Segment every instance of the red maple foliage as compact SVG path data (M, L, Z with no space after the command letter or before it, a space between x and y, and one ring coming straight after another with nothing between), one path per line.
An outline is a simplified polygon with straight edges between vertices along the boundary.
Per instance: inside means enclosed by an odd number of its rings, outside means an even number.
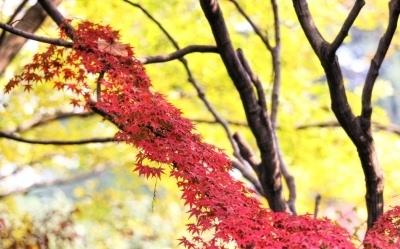
M355 248L348 233L342 228L325 219L314 219L308 215L296 216L285 213L274 213L262 207L259 201L250 190L230 176L231 163L223 152L211 145L202 142L190 121L182 117L179 110L166 101L164 97L151 89L151 84L143 66L135 57L131 47L120 43L118 33L109 27L85 22L78 25L74 35L74 45L72 49L60 48L50 45L45 52L36 54L32 62L24 67L23 73L14 77L5 87L6 93L19 84L29 91L33 85L43 81L52 81L56 89L72 92L75 97L71 99L71 104L75 106L81 105L99 111L121 129L116 135L116 139L132 145L140 150L137 156L135 171L146 177L160 178L166 167L170 168L170 176L176 179L189 214L196 221L186 226L191 238L181 238L179 243L188 248L224 248L228 242L239 248L274 248L278 249L323 248ZM367 248L399 248L399 221L395 217L400 211L397 207L382 217L368 234L365 241ZM88 74L101 74L95 87L88 82ZM97 102L92 94L97 85Z

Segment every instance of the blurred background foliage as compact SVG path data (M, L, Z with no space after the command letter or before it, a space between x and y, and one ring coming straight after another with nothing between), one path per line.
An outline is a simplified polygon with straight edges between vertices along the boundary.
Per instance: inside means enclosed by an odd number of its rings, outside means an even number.
M0 248L179 248L177 238L185 234L185 224L188 218L175 183L166 176L159 182L140 178L132 171L135 158L135 149L123 144L112 143L75 146L30 145L0 138ZM297 183L297 208L299 213L313 213L316 195L322 195L319 216L327 216L347 228L351 233L364 230L366 215L364 200L364 179L355 148L340 127L299 129L300 126L336 120L330 109L329 94L321 68L302 32L289 0L279 1L282 37L282 84L278 134L284 156ZM77 22L84 20L109 25L120 32L122 41L134 47L137 57L173 52L174 48L160 31L141 11L121 1L63 0L59 7L66 16ZM339 51L339 59L344 67L350 101L356 112L359 112L362 81L380 35L386 24L387 6L386 1L374 0L367 3L344 46ZM0 93L0 131L11 131L41 117L59 112L83 111L69 105L65 94L52 90L52 85L42 84L28 94L19 88L10 94ZM182 47L191 44L214 44L211 32L196 0L177 1L139 0L140 4L162 23ZM246 123L239 97L218 56L214 54L192 54L187 57L195 76L205 89L207 97L223 117L230 121ZM166 63L145 66L156 90L164 94L168 100L181 109L185 117L194 120L213 120L190 84L181 64L177 60ZM235 46L241 48L262 80L267 94L271 91L271 59L267 50L248 24L229 1L221 0L221 4ZM95 115L84 118L68 118L19 132L22 137L43 140L68 140L97 137L111 137L117 129ZM394 67L399 64L399 36L396 35L374 95L376 106L373 119L383 125L400 123L400 116L397 112L400 86ZM398 193L400 172L396 168L399 163L400 144L398 135L383 131L374 132L380 162L385 172L385 194L387 207L400 204ZM349 0L310 0L309 4L321 31L326 37L334 38L353 2ZM273 24L270 1L238 1L255 22L272 36ZM34 53L46 46L30 40L0 79L1 87L29 61ZM197 129L204 139L231 154L232 150L222 128L217 124L196 123ZM18 1L1 0L1 22L6 22ZM39 29L38 34L50 37L57 37L57 28L50 19ZM232 130L241 132L257 152L255 143L247 127L242 125L232 125ZM240 178L240 174L233 172L233 176ZM36 2L29 1L28 7Z

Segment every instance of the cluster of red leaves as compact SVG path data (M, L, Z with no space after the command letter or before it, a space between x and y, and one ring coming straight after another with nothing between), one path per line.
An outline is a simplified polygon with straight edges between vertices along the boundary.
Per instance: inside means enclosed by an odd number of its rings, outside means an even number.
M175 178L182 193L182 198L189 209L189 216L195 218L195 222L186 226L192 237L180 239L180 243L187 248L224 248L225 243L233 243L240 248L354 248L350 241L350 236L341 228L326 220L315 220L308 216L294 216L284 213L273 213L262 207L251 191L235 180L229 174L230 162L224 153L211 145L202 142L200 136L195 133L191 122L181 116L180 111L165 100L163 96L151 90L151 84L143 66L133 55L132 49L127 45L120 44L118 34L109 27L83 22L77 28L74 35L74 45L72 51L52 46L45 52L35 55L33 62L25 67L23 73L10 81L6 88L7 92L18 84L23 84L28 91L33 83L52 80L56 82L55 87L60 90L71 90L76 96L72 104L81 104L76 101L85 100L87 108L94 108L106 114L120 129L116 136L117 139L139 148L135 171L146 177L160 177L164 172L164 167L171 167L171 176ZM93 92L85 81L88 73L104 75L100 81L101 89L101 96L94 104L89 93ZM145 161L157 166L146 165Z
M398 206L388 211L378 219L373 228L369 230L365 239L364 244L365 248L370 249L396 249L400 248L400 208Z

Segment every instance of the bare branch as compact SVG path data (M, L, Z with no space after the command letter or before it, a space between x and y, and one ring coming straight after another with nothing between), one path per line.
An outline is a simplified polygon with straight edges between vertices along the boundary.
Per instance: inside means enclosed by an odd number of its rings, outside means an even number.
M399 18L400 12L400 1L396 0L391 0L389 4L389 22L385 32L381 38L378 47L370 65L365 82L362 94L362 111L361 115L367 122L367 127L370 123L369 122L371 118L372 110L371 101L372 93L374 85L379 73L379 70L391 43L392 39L397 28L397 23Z
M257 158L252 151L252 150L243 137L237 132L232 136L238 145L240 152L241 156L247 161L248 161L251 166L254 170L256 172L258 172L258 167L259 163Z
M317 194L315 198L314 212L313 215L315 219L318 217L319 210L321 199L321 195L319 194Z
M304 130L312 128L325 128L340 127L340 124L336 121L327 121L323 122L319 122L299 125L295 128L299 130ZM379 131L383 131L395 134L400 136L400 127L394 124L382 124L378 122L372 122L372 127L375 129Z
M139 4L128 0L122 0L125 2L136 8L140 9L152 22L156 24L156 25L163 33L168 39L171 42L175 49L179 50L180 48L177 41L176 41L164 27L152 14Z
M279 164L281 172L284 178L289 191L289 195L288 206L290 210L293 214L296 214L295 202L296 198L296 187L294 177L290 173L288 168L285 162L280 148L279 147L279 142L277 138L276 131L276 127L273 127L271 131L273 133L276 149L279 159ZM241 49L237 50L238 57L246 71L250 77L252 81L255 86L257 92L259 104L263 109L266 114L267 111L267 106L264 92L262 84L257 75L251 70L250 66L243 53ZM242 152L242 141L240 141L235 138L237 141ZM277 107L278 102L275 102L274 108L278 108ZM280 77L275 83L280 84ZM280 67L276 69L280 72ZM273 59L274 62L277 59ZM272 126L272 120L271 123Z
M38 0L38 1L43 8L47 13L55 22L59 27L63 29L68 36L73 40L74 35L74 31L73 27L72 27L58 10L54 4L49 0Z
M277 115L279 107L279 101L281 82L281 49L280 26L280 20L278 6L276 0L271 0L272 10L273 8L274 22L275 42L275 46L271 54L272 55L273 75L273 84L271 96L271 112L270 116L272 127L275 129L277 125Z
M1 28L6 31L25 38L28 39L50 44L59 46L68 47L68 48L72 47L73 43L71 42L60 39L54 39L35 35L31 33L20 30L10 25L2 23L0 23L0 28Z
M267 107L265 95L264 91L263 86L259 78L252 70L250 66L241 49L237 49L237 54L240 61L245 70L249 76L252 82L255 87L257 92L258 100L260 106L265 112L267 111Z
M356 0L353 6L340 30L338 34L330 45L329 52L329 53L332 57L343 42L346 37L347 37L348 33L354 22L358 16L362 8L365 4L365 0Z
M197 123L214 124L219 124L218 122L214 120L200 119L196 118L192 118L191 121ZM238 121L235 121L227 120L227 123L230 125L245 127L248 127L247 123Z
M263 35L261 29L255 24L236 0L228 0L233 3L237 9L241 14L248 22L251 26L255 32L260 38L271 54L273 69L273 84L271 98L271 113L270 117L273 128L277 127L276 126L276 121L279 103L279 96L281 81L281 74L280 63L281 65L280 56L280 30L278 6L276 0L271 0L272 10L273 8L274 24L275 44L274 48L270 43L267 35ZM253 82L255 82L253 78Z
M235 5L236 8L239 12L247 21L249 23L256 34L261 40L268 50L272 53L273 49L272 45L270 43L267 35L264 35L260 28L256 25L250 17L245 11L239 4L236 0L228 0L231 2Z
M321 49L324 46L328 46L328 44L325 40L320 33L313 20L311 14L309 10L308 5L306 0L293 0L293 4L300 23L306 36L312 47L315 53L320 57L322 52Z
M240 172L244 178L245 179L249 181L253 186L259 195L264 196L263 190L258 179L254 176L253 172L248 172L250 171L246 168L244 166L242 163L234 159L232 161L232 166Z
M102 138L95 138L76 140L72 141L56 140L41 140L29 139L23 138L14 134L0 131L0 138L4 138L15 141L25 143L31 144L50 145L64 145L62 146L71 145L80 145L94 143L102 143L115 142L115 141L114 137Z
M175 51L175 52L168 54L165 55L149 56L140 59L140 61L144 64L148 64L161 63L179 59L190 53L218 53L218 51L216 47L211 45L190 45L188 46L183 48Z
M396 0L391 0L390 5L390 13L389 30L383 38L378 49L378 57L372 60L370 69L367 78L363 91L362 106L363 109L361 117L355 117L347 99L342 72L337 58L336 53L332 53L331 45L326 42L321 35L315 25L310 14L306 0L292 0L296 13L305 34L315 53L318 57L325 72L329 88L331 103L331 107L338 121L357 149L358 154L360 159L365 178L366 192L366 204L368 212L368 228L372 227L374 223L383 212L383 174L378 162L370 126L370 120L372 109L370 106L370 96L374 82L378 74L378 70L389 45L395 29L400 9L400 1ZM340 45L344 35L356 16L359 7L357 5L353 10L352 15L346 19L342 32L345 33L339 33L337 40L334 46Z

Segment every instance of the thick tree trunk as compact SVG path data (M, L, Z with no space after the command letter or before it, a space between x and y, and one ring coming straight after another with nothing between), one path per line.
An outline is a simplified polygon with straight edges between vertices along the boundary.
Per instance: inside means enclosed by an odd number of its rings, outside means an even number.
M274 137L273 128L267 113L259 103L257 98L250 78L240 61L231 43L228 31L225 24L223 16L217 1L211 0L200 0L201 6L206 17L210 25L212 31L222 60L226 68L228 73L240 95L243 105L249 126L256 140L261 156L261 163L258 167L258 175L265 195L268 201L270 208L274 211L283 211L287 210L285 201L282 196L282 187L279 156L278 157L277 148Z
M362 145L357 146L358 153L359 155L364 173L366 185L366 204L368 212L368 218L367 222L368 228L371 228L374 223L379 217L383 212L384 201L383 198L383 174L381 169L379 166L375 149L374 144L372 140L366 142Z

